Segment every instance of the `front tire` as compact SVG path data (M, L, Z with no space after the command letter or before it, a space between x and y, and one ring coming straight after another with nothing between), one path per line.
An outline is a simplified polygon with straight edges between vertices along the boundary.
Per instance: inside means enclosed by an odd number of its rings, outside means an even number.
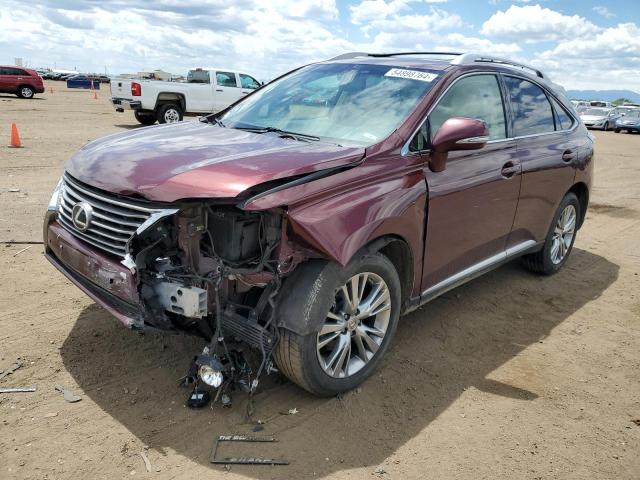
M543 247L540 251L524 256L522 260L524 265L532 271L546 275L556 274L566 262L571 252L576 237L578 222L581 214L580 209L580 205L577 196L571 192L565 195L558 208L555 214Z
M355 388L371 374L388 348L396 329L400 313L401 301L401 291L399 277L392 263L381 253L367 253L359 256L343 268L331 262L320 268L304 265L297 267L304 269L283 287L282 298L288 298L287 290L301 289L309 285L299 311L289 311L285 313L301 317L301 323L313 325L312 331L304 336L283 327L274 357L282 373L299 386L318 396L332 396Z
M183 120L183 113L181 109L178 105L174 104L164 104L159 107L157 111L157 118L158 122L162 124L169 123L175 123Z
M21 98L25 99L29 99L33 98L35 92L34 91L30 86L23 86L19 87L17 95Z
M142 113L136 110L135 112L134 110L134 115L137 121L143 125L147 125L147 126L155 124L156 120L156 117L152 114L150 114Z
M616 133L620 133L620 129L619 128L615 128L617 129L614 129L615 134Z

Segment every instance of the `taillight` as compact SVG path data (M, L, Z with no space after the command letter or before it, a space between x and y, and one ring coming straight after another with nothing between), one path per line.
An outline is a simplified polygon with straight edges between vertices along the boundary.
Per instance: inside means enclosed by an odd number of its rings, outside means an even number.
M131 88L131 92L132 96L141 96L141 86L139 83L133 82L132 81Z

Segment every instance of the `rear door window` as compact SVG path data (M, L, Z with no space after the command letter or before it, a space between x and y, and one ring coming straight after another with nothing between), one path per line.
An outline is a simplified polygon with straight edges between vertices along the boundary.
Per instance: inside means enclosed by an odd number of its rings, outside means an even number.
M216 81L218 86L229 87L237 87L237 85L235 73L229 72L218 71L216 74Z
M573 120L564 107L559 104L555 99L551 98L551 102L553 105L556 116L556 130L566 130L571 128L573 124Z
M544 91L538 86L531 82L520 78L505 76L504 79L509 93L513 113L514 129L515 136L522 136L533 135L551 132L555 131L555 124L553 111L550 103Z

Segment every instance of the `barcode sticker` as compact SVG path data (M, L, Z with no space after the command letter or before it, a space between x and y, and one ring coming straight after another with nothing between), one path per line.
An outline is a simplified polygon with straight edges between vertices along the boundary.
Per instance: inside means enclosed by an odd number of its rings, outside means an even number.
M387 77L393 77L400 78L409 79L427 82L432 82L438 75L432 73L414 70L401 69L397 68L393 68L384 74Z

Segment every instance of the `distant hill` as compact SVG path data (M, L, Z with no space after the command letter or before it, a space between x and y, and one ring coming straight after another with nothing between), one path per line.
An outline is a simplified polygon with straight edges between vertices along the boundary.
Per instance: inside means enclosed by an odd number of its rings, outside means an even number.
M620 98L625 98L630 100L634 103L640 103L640 93L628 90L567 90L566 93L570 99L589 100L613 101Z

